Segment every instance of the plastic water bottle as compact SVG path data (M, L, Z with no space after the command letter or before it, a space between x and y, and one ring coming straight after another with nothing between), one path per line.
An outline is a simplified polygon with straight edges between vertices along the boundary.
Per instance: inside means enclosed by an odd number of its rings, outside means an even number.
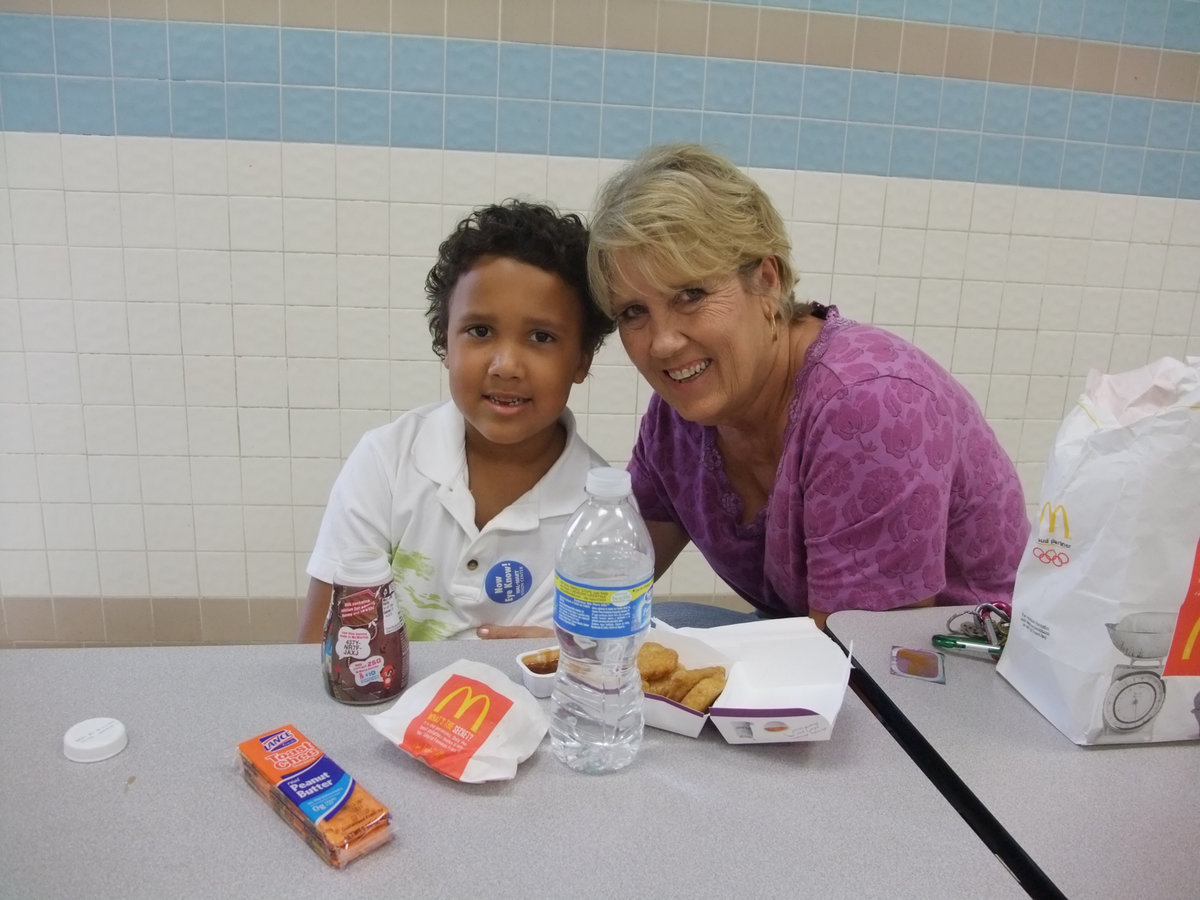
M591 469L586 480L587 498L570 521L556 559L555 625L560 647L560 661L551 697L550 718L551 752L574 770L595 773L613 772L631 764L640 746L643 732L642 691L636 656L651 619L654 558L649 533L631 497L631 479L626 471L608 468Z

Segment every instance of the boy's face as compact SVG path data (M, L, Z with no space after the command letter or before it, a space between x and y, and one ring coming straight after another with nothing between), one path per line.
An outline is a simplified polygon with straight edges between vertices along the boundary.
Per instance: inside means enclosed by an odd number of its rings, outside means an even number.
M481 440L513 449L527 441L534 445L550 436L568 400L572 384L584 381L592 358L583 350L583 311L577 293L556 275L507 257L485 257L459 278L449 299L445 364L452 398L467 422L467 441Z

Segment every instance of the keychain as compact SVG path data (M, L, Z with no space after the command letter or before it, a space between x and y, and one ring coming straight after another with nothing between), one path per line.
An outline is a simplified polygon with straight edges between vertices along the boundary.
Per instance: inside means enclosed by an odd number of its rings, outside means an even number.
M947 633L932 635L932 645L943 649L966 650L987 653L994 659L999 657L1008 635L1011 618L1011 605L1001 601L996 603L981 603L971 610L955 613L947 621Z

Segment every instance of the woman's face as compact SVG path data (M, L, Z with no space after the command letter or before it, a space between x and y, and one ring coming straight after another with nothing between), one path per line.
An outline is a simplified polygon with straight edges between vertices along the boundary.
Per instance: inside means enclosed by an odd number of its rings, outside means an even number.
M700 282L678 284L666 291L654 285L621 252L613 259L615 272L624 273L613 285L613 312L626 353L653 389L685 419L705 425L738 423L754 409L775 354L771 352L773 337L771 318L775 310L774 297L778 290L778 272L774 260L764 260L752 274L741 278L736 274ZM748 291L745 281L757 286L755 292Z

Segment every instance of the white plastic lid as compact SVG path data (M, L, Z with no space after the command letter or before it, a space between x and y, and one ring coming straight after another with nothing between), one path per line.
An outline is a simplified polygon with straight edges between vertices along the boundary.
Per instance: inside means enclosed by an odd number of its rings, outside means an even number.
M76 762L96 762L110 758L121 752L127 746L128 738L124 724L115 718L100 717L84 720L71 727L64 736L63 743L64 754L69 759Z
M593 496L609 499L619 498L629 495L631 491L631 476L626 470L608 467L592 468L588 473L586 481L586 491Z
M373 587L391 582L393 578L391 566L386 556L373 553L360 553L349 556L340 562L335 573L335 582L340 585L351 587Z

